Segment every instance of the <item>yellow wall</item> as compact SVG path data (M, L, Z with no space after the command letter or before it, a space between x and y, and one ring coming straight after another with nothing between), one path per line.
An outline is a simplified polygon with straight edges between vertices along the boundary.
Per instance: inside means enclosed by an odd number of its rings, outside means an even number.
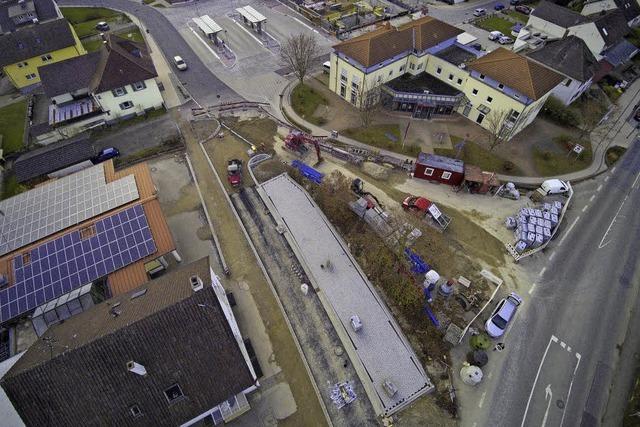
M30 58L20 62L26 62L27 66L18 67L18 63L8 65L2 68L16 88L20 89L40 82L40 79L37 68L42 66L51 64L60 61L83 55L87 53L82 44L76 35L74 30L71 28L72 33L75 41L75 45L62 49L50 52L52 59L47 61L43 61L40 56ZM26 76L33 73L37 76L29 81Z

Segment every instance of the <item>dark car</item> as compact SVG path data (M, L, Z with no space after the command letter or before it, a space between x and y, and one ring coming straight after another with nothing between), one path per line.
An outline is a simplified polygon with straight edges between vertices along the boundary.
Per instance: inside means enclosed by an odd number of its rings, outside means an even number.
M505 5L501 3L496 3L494 6L494 10L499 11L505 9Z
M113 158L117 157L121 154L120 153L118 149L114 147L109 147L101 150L92 160L93 164L97 164Z
M531 13L532 9L527 6L521 5L519 5L515 7L515 10L526 15L528 15Z
M110 28L107 22L101 21L102 22L98 22L95 27L97 31L102 31L102 32L110 30Z
M635 111L634 118L635 120L639 122L640 122L640 108L639 108Z
M474 43L470 46L474 49L480 51L482 50L482 46L481 43Z
M510 5L515 6L520 4L522 2L519 0L510 0Z

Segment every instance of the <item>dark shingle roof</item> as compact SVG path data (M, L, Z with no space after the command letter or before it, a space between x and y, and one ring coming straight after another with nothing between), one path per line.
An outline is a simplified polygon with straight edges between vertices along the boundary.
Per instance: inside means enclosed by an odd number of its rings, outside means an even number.
M635 18L640 15L640 5L634 0L614 0L615 3L624 16L627 21L631 21Z
M254 384L254 379L245 362L239 346L212 287L208 258L179 268L129 293L108 300L49 329L6 374L1 384L26 425L104 425L105 421L112 425L178 425L202 413ZM186 398L169 405L163 391L177 383ZM147 376L140 376L127 370L128 361L134 361L146 367ZM194 293L189 282L191 275L198 275L205 283L204 289ZM135 403L145 416L134 421L128 408ZM144 288L145 294L132 299L132 294ZM113 316L113 309L120 314Z
M66 19L59 19L47 22L22 28L12 33L0 36L0 66L4 66L71 46L75 45L75 40L70 25Z
M464 31L429 16L426 16L397 28L388 25L373 31L343 42L332 47L337 51L355 60L362 65L367 67L384 61L404 52L414 49L420 52L459 35Z
M38 19L41 23L52 19L56 19L58 16L53 0L29 0L33 1L33 5ZM9 16L9 9L14 6L18 5L18 0L10 0L6 1L0 2L0 34L13 31L21 26L16 27L15 23Z
M568 28L572 26L584 23L589 22L589 18L582 15L567 8L548 1L543 0L538 5L531 13L531 15L552 23L564 28Z
M64 168L90 159L95 155L94 149L87 135L83 135L58 143L54 143L42 148L34 150L20 156L14 163L14 171L18 182L23 182Z
M156 77L157 73L145 44L131 41L114 35L110 35L107 41L106 47L101 50L101 57L98 63L97 68L92 80L91 89L97 93L106 91L132 83L142 81Z
M586 82L593 77L598 67L597 61L583 40L575 36L569 36L561 40L549 42L542 48L528 54L528 57L571 78L582 82Z
M38 69L44 91L49 98L59 95L79 90L84 88L88 89L97 68L101 55L99 51L80 56L41 67Z
M609 47L618 43L630 30L628 26L627 21L623 14L620 10L616 9L602 14L593 16L593 21L605 42L605 47Z
M499 48L467 64L469 68L489 77L521 93L534 100L538 99L554 88L564 79L563 76L554 71L510 50L503 48Z

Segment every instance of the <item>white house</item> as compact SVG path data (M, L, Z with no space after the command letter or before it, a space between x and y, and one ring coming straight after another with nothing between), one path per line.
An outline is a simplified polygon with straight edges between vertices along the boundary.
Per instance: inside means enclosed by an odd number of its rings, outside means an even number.
M39 68L43 89L51 101L49 108L49 125L56 129L64 128L65 136L71 136L84 130L105 123L109 123L143 114L148 111L164 107L163 99L155 79L157 73L147 49L144 43L140 43L109 34L106 39L103 47L98 51Z
M581 12L582 15L586 16L590 16L603 13L604 12L617 9L622 12L630 27L637 26L640 22L640 4L635 0L593 0L585 3Z

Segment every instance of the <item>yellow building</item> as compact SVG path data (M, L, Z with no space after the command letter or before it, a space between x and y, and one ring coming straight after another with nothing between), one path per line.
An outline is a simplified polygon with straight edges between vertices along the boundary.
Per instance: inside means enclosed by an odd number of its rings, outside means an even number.
M456 111L493 133L506 132L511 137L528 125L535 117L553 89L563 80L563 76L525 57L501 48L487 54L457 42L457 36L464 31L433 18L426 16L399 27L389 25L336 45L330 59L330 89L357 107L362 107L379 95L386 108L410 113L412 117L427 119L451 115Z
M72 28L66 19L57 19L48 22L38 23L25 27L20 27L14 32L0 36L0 65L15 87L23 91L27 91L37 86L40 82L38 67L86 54L86 51Z

